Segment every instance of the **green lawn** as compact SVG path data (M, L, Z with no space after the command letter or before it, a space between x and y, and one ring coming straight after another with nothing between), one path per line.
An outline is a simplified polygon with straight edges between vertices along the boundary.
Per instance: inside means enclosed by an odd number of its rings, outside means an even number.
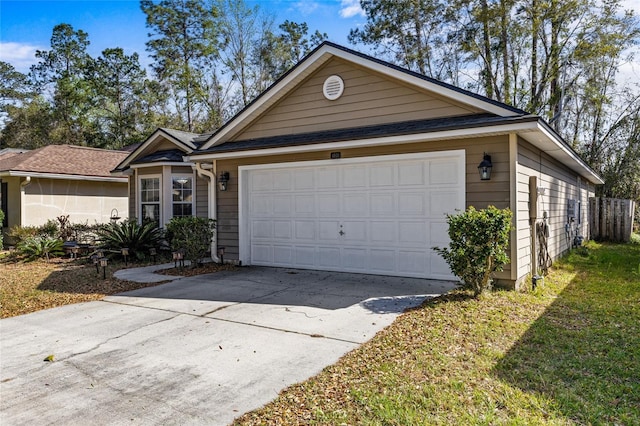
M312 379L287 389L272 403L239 419L236 424L335 424L368 425L464 424L557 425L571 424L640 425L640 245L615 245L590 243L587 250L576 250L554 268L542 287L529 294L500 291L475 299L460 291L435 300L405 314L370 341Z

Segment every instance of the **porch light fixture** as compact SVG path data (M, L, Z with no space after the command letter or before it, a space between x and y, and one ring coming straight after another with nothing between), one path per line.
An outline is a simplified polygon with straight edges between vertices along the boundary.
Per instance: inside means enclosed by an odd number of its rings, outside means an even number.
M491 156L485 153L484 154L483 159L479 165L478 168L481 180L490 180L492 167Z
M222 191L226 191L230 177L229 172L221 172L219 177L218 180L219 190Z

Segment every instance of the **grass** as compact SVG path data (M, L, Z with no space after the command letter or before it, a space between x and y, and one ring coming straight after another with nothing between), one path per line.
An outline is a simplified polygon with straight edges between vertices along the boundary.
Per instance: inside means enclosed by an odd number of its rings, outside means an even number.
M53 259L49 262L43 261L24 262L11 259L5 251L0 257L0 317L5 318L20 315L58 306L101 299L106 295L150 286L158 284L134 283L113 278L114 271L125 267L124 263L117 261L110 261L106 271L106 279L102 278L102 269L96 274L96 268L85 259L74 260L70 259Z
M421 307L408 312L366 344L347 355L312 379L284 390L275 401L236 420L235 425L317 424L382 425L437 424L508 425L568 425L572 424L615 425L640 425L640 244L614 245L589 243L588 248L574 251L554 268L541 287L532 293L499 291L474 299L467 293L458 291L426 303Z

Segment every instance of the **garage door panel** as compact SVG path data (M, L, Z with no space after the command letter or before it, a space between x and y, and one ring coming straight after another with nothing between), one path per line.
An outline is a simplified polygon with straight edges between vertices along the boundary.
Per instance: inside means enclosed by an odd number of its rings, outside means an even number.
M283 246L275 245L272 247L273 259L273 264L280 266L286 266L291 265L293 259L293 255L291 246Z
M367 263L367 250L364 248L358 248L348 247L342 249L343 255L342 264L345 269L350 270L365 271Z
M424 170L425 166L423 161L419 162L409 162L398 165L398 186L402 187L405 186L424 186L426 182L425 181L425 175Z
M274 225L272 221L268 220L253 220L252 223L252 234L256 239L265 238L274 238L273 231L273 227Z
M269 208L271 212L278 216L290 216L292 212L292 199L290 195L274 195L266 198L270 199L270 204Z
M368 179L367 175L368 169L364 166L346 166L342 171L342 188L362 188L367 187Z
M427 244L426 223L421 221L417 221L413 222L409 221L402 221L398 223L400 241L406 244L425 246Z
M316 266L316 246L303 246L297 245L293 248L295 259L295 265L302 267L312 267Z
M356 242L363 243L368 241L367 236L367 221L350 221L346 220L341 223L341 228L342 234L340 234L343 241L350 244Z
M347 216L361 216L369 214L369 209L368 194L362 193L348 193L343 195L342 203L343 207L342 213Z
M272 202L272 198L267 196L256 196L251 199L251 207L250 205L252 211L253 217L258 217L265 216L270 217L272 214L273 208Z
M325 242L330 241L334 242L338 242L340 237L340 225L339 221L335 220L328 221L326 220L320 220L319 223L319 240Z
M370 222L370 229L371 241L377 244L383 243L388 244L393 244L397 243L397 223L394 221L374 221L376 220Z
M248 166L241 172L249 175L240 188L248 193L243 197L248 237L240 242L248 245L241 259L249 264L278 266L416 277L454 279L448 266L430 247L435 246L447 246L449 239L445 213L453 213L464 208L464 161L464 156L460 152L449 157L442 153L419 155L417 159L407 156L377 157L370 159L341 160L335 163L321 162L259 166Z
M396 271L396 255L395 250L375 249L371 249L369 255L371 259L371 267L372 271L384 273L391 273Z
M318 169L317 174L317 188L322 190L331 189L335 189L339 188L340 172L338 168L332 167L330 168L324 168Z
M251 247L252 262L256 264L269 264L273 263L273 253L272 246L269 244L254 243Z
M317 203L318 213L320 217L325 217L329 216L334 217L340 214L340 208L341 202L339 194L334 193L328 194L323 193L317 195Z
M423 216L425 211L425 199L426 195L424 192L416 193L406 192L408 193L404 193L398 194L398 213L401 215L414 215Z
M398 253L398 268L400 272L405 273L410 276L423 276L426 272L427 255L424 250L414 251L400 250Z
M312 195L297 195L295 196L293 212L294 216L298 216L302 215L307 216L315 216L316 210L315 196L311 194Z
M370 197L370 209L371 215L378 216L390 216L395 215L397 209L395 199L395 194L389 192L387 193L372 193Z
M305 240L314 241L316 240L315 223L314 221L294 221L294 231L295 229L294 238L297 240Z
M292 236L292 222L289 220L274 220L273 223L274 224L273 229L273 235L274 239L279 240L290 240Z
M396 167L393 165L387 164L383 164L375 168L370 168L369 173L369 181L371 187L394 187L396 184Z
M295 190L314 190L314 170L296 169L293 173L293 181Z
M271 174L272 180L272 189L278 191L284 190L288 190L292 189L292 182L291 175L290 171L286 170L278 170L280 171L275 171Z
M334 247L319 247L318 252L319 262L319 266L332 269L339 268L341 267L341 249Z
M453 191L431 191L429 198L429 214L431 218L438 219L445 217L446 213L456 212L455 211L458 205L458 199L459 197L457 193Z
M459 184L459 172L458 163L452 160L446 161L430 161L429 176L430 183L434 185L451 184Z

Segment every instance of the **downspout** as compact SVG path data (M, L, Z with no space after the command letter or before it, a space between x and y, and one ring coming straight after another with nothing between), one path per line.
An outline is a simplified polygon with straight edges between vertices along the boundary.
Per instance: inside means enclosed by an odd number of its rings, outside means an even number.
M195 169L199 177L207 178L208 182L209 218L217 221L216 196L216 174L215 167L212 163L212 170L207 170L202 167L202 163L198 162L195 162ZM217 255L217 232L216 230L211 242L211 259L219 264L220 260Z
M26 176L25 180L20 183L20 226L26 226L26 218L25 197L25 189L31 182L31 176Z

